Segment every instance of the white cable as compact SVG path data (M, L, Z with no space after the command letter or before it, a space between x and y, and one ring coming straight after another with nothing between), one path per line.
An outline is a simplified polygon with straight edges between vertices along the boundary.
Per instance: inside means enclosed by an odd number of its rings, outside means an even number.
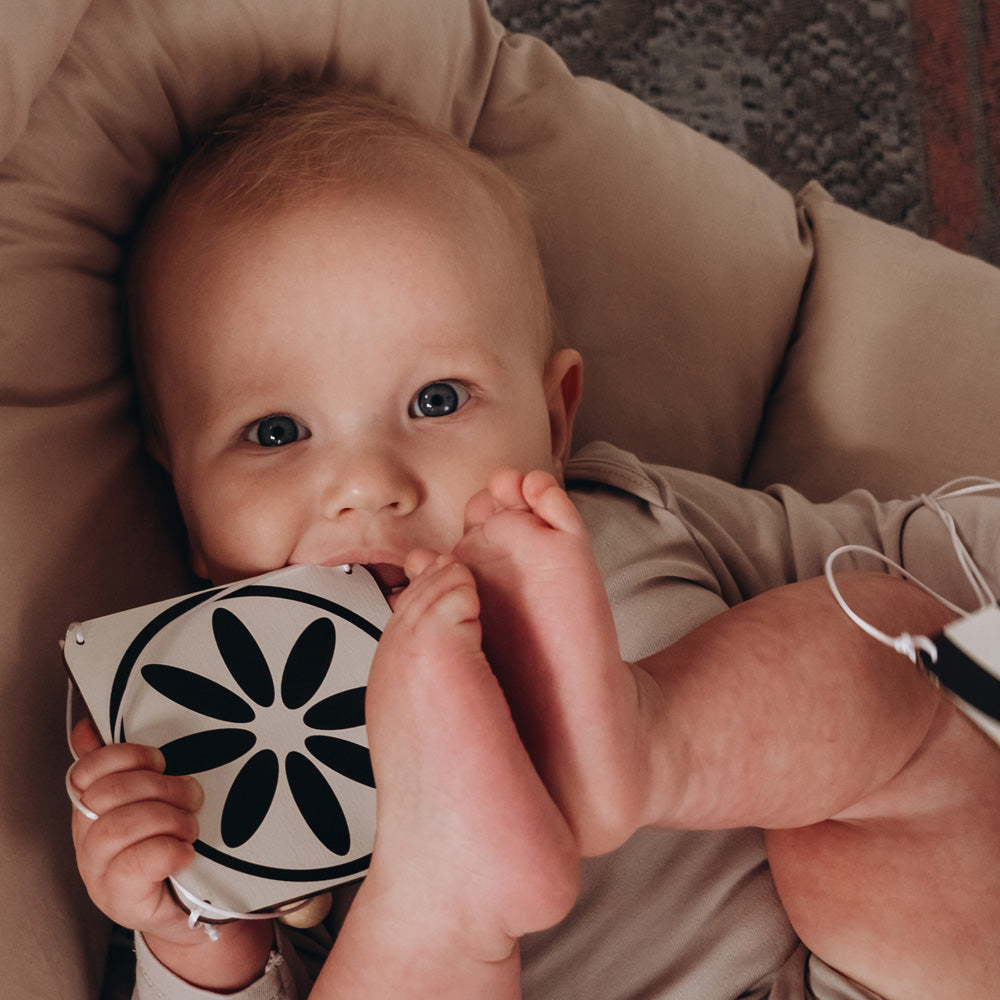
M212 940L218 940L218 932L211 923L205 923L203 918L213 921L254 920L268 920L286 916L299 910L310 904L311 899L307 898L287 907L273 911L254 913L246 913L230 911L214 906L194 895L171 876L168 881L181 902L189 912L188 926L192 928L201 926Z
M931 495L939 499L949 499L955 497L1000 489L1000 481L986 477L970 476L956 478L936 488ZM956 488L958 483L969 483L967 487Z
M65 775L65 783L67 794L72 805L89 820L94 821L99 818L98 814L83 804L81 797L72 780L72 774L75 764L80 760L72 744L73 712L73 696L74 690L72 682L68 680L68 688L66 704L66 719L65 717L67 743L73 760ZM78 632L78 637L82 634ZM78 642L82 641L78 638Z
M945 525L961 565L982 609L995 606L997 602L997 596L992 590L978 566L959 536L954 517L940 505L942 501L987 491L1000 489L1000 483L992 480L976 478L953 480L929 494L921 496L921 500L936 513ZM959 482L968 482L972 484L958 489L951 489Z
M914 636L906 632L894 637L879 630L856 614L849 606L839 590L832 571L833 562L843 554L850 552L864 553L882 561L933 597L958 616L966 616L966 610L945 599L890 558L868 546L849 544L835 549L826 559L824 572L833 596L841 608L854 623L870 636L905 656L916 664L919 650L925 652L933 663L937 661L937 648L928 636ZM953 516L941 506L941 502L962 496L1000 489L1000 482L980 477L965 477L948 482L931 493L921 495L920 500L942 520L964 573L982 609L997 606L997 598L969 551L960 538ZM970 485L954 488L962 482Z
M66 770L65 781L67 794L74 808L84 815L89 820L94 821L98 819L99 815L84 805L78 792L72 782L72 778L73 764Z
M864 553L876 557L906 576L914 583L939 600L943 600L928 587L914 578L895 562L877 551L866 546L856 545L843 545L829 554L824 569L827 581L835 599L847 616L868 635L905 656L916 664L918 651L923 649L934 663L937 659L937 651L932 641L926 636L914 636L905 632L895 637L881 631L863 619L849 606L839 590L832 571L833 562L841 555L851 551ZM961 614L962 610L944 601L947 606Z

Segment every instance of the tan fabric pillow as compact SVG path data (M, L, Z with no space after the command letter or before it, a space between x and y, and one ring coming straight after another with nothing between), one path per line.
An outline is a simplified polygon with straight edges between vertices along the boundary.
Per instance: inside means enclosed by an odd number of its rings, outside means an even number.
M885 498L928 491L956 476L977 475L1000 478L1000 450L996 445L1000 422L1000 270L838 206L817 184L810 184L798 198L804 219L814 235L816 254L796 333L767 412L747 481L760 487L777 481L791 482L815 499L831 499L861 484Z
M31 4L16 0L0 0L0 23L4 27L0 36L0 159L4 156L22 134L26 125L31 102L47 81L62 55L87 4L87 0L32 0Z
M519 180L533 198L551 294L568 341L585 355L584 400L577 428L577 442L606 437L650 460L694 468L738 482L750 455L761 413L791 331L811 257L808 233L800 234L791 197L749 165L717 145L604 83L571 77L549 48L525 36L502 45L493 84L472 140Z

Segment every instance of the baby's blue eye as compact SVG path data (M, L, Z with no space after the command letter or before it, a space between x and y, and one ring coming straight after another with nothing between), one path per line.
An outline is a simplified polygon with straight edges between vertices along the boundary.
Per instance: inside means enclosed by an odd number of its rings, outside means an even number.
M308 436L308 432L297 423L293 418L282 415L278 415L260 419L248 429L247 438L251 442L267 448L278 447L292 443Z
M461 383L454 381L439 381L428 384L417 392L410 405L409 411L410 417L440 417L452 414L468 401L470 393Z

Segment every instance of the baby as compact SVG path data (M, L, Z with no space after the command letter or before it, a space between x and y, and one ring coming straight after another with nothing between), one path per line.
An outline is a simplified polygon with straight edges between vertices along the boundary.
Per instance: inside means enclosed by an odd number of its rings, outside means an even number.
M377 100L318 88L272 95L227 122L189 158L151 214L132 262L132 333L152 455L171 473L197 573L219 584L297 563L366 565L394 608L372 667L366 711L379 800L374 858L315 981L303 986L289 940L266 922L231 922L214 942L191 927L163 880L190 861L201 791L194 779L165 776L159 750L125 743L102 748L89 725L77 727L74 784L97 821L73 815L79 869L97 906L137 934L137 996L402 997L626 996L656 987L658 996L995 997L1000 964L991 929L999 923L1000 752L904 658L873 641L845 618L819 574L824 554L843 539L893 550L918 504L879 505L860 497L817 508L788 492L753 494L688 473L651 469L606 445L568 456L583 363L575 350L556 347L538 252L519 194L490 162ZM855 610L887 632L935 633L952 615L926 593L885 574L849 574L839 584ZM763 827L776 898L758 834ZM798 947L781 907L812 954Z

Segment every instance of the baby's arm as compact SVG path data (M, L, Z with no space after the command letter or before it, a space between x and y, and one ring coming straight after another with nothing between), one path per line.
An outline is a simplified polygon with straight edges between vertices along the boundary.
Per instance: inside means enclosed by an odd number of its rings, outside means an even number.
M194 815L203 800L201 788L193 778L163 775L163 757L155 748L129 744L101 745L89 721L83 721L74 728L73 745L80 757L70 777L84 806L100 817L93 821L77 810L73 817L73 833L79 871L95 904L116 923L142 933L151 951L166 967L195 986L230 993L252 983L263 971L273 940L273 930L268 922L237 922L219 926L219 940L211 941L201 928L189 928L187 915L173 898L165 879L191 861L198 826Z

